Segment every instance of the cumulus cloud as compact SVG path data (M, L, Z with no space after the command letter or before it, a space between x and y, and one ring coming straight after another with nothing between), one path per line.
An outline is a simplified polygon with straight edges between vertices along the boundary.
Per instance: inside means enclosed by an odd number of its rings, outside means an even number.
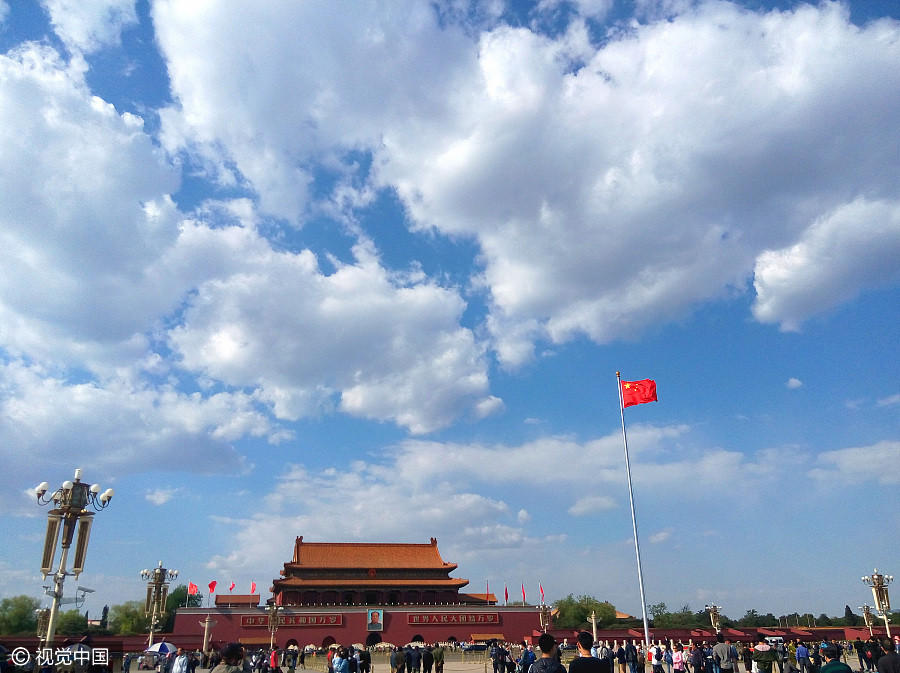
M181 489L167 488L160 488L146 491L144 496L147 501L157 506L163 505L170 501L179 491Z
M872 202L858 198L854 202L839 207L815 222L801 235L799 241L785 248L763 252L756 261L754 279L757 296L753 309L755 315L761 322L778 322L783 330L794 331L811 315L849 300L864 289L878 287L900 278L900 270L896 262L900 255L900 201L884 201Z
M568 510L569 514L576 516L582 516L617 507L617 503L614 498L607 496L587 496L576 501Z
M897 393L877 400L877 404L879 407L890 406L900 404L900 393Z
M483 269L477 280L488 293L490 312L486 324L501 362L512 367L531 359L537 339L561 343L583 334L600 343L634 336L649 325L682 317L700 302L745 292L754 281L756 318L790 328L870 287L896 281L896 188L893 151L900 137L892 112L900 106L900 26L888 20L855 27L841 4L801 5L790 11L751 12L726 2L642 3L649 17L657 10L672 15L613 34L598 48L575 23L557 38L502 25L472 35L452 21L440 26L432 10L417 2L388 13L378 2L340 21L320 3L304 3L277 17L262 4L233 15L224 4L199 15L170 0L154 4L155 21L178 103L163 113L165 146L203 157L220 176L235 168L258 194L263 210L300 220L309 205L309 173L324 151L345 188L354 177L400 196L413 228L472 238L479 244ZM370 168L342 160L349 149L368 151L374 160ZM249 21L266 28L249 35L241 28ZM825 263L842 249L850 251L834 264ZM582 2L583 12L606 4Z
M801 388L803 386L803 382L797 378L791 377L786 381L785 386L789 389L793 390Z
M105 46L119 43L122 29L137 23L135 0L93 0L86 2L79 0L40 0L48 13L55 32L67 46L86 53L95 51Z
M824 483L832 483L838 479L856 484L869 481L889 485L900 484L900 476L895 469L891 468L900 452L900 441L886 440L868 446L847 448L823 452L818 455L819 465L810 472L812 476Z
M560 538L542 533L520 501L539 489L547 506L563 508L573 516L599 515L618 506L613 495L572 497L585 482L585 475L607 488L624 488L625 473L622 461L620 433L614 433L582 442L560 437L546 437L518 445L481 445L408 439L386 451L378 460L329 467L313 471L303 465L292 465L269 489L259 512L242 519L216 519L237 529L235 550L212 558L209 567L223 573L239 573L264 561L267 552L257 544L262 537L287 549L294 535L301 534L312 540L387 540L410 541L410 530L442 530L441 547L453 558L484 558L503 550L520 551L559 544ZM634 426L630 431L635 488L656 489L661 471L674 483L693 481L709 484L721 498L740 498L745 506L761 483L769 483L790 460L763 453L752 457L719 449L681 451L674 460L665 450L666 443L689 432L685 427ZM534 466L544 464L551 455L556 465L579 465L579 470L559 470L553 474L554 490L546 492L546 476ZM680 489L677 498L696 498L698 493L695 489Z
M419 274L390 272L381 265L377 250L363 238L354 249L354 260L326 275L310 250L278 251L259 233L256 209L247 199L205 204L189 217L180 212L169 195L178 185L178 175L144 130L142 120L89 94L81 68L66 62L51 48L31 44L0 58L0 140L5 166L29 166L29 171L0 171L4 208L0 218L0 263L6 271L0 280L0 342L10 353L59 367L88 370L101 390L125 369L156 376L172 374L172 361L156 352L171 344L188 374L255 391L254 403L267 407L277 418L291 420L337 409L360 417L393 422L419 433L442 427L469 409L478 418L502 409L502 401L490 395L483 346L458 323L466 304L455 289L442 287Z

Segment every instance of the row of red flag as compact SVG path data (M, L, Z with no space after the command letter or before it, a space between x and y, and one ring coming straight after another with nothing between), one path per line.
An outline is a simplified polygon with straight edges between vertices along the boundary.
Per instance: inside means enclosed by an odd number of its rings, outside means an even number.
M197 585L189 581L188 588L188 595L196 595L199 590ZM214 580L208 583L209 592L210 594L214 593L218 582ZM251 582L249 594L255 594L257 585L255 581ZM229 592L233 591L236 585L232 581L229 587Z
M525 603L527 602L526 595L526 591L523 582L521 586L522 598L522 602ZM504 602L508 603L509 597L508 587L505 584L504 589ZM544 590L541 582L539 586L541 600L541 604L544 604ZM489 582L490 581L486 581L486 595L490 595Z

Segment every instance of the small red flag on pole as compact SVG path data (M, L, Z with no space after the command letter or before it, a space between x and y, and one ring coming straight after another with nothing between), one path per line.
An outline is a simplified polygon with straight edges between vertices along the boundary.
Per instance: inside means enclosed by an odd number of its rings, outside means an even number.
M251 594L255 594L256 590L256 582L254 581L255 582L251 582L250 593Z
M229 592L233 591L233 590L235 587L235 583L232 581L230 584L229 588Z
M526 591L525 593L524 582L521 587L522 592L522 596L523 606L526 602Z
M189 582L188 589L188 594L191 595L196 595L198 592L198 586L191 582Z
M508 592L508 588L505 584L504 591L504 599L506 604L508 604L509 597Z
M544 602L544 590L542 586L542 583L539 582L540 595L541 599L541 603L543 606Z
M217 581L213 580L208 585L208 586L210 593L214 593L217 583Z

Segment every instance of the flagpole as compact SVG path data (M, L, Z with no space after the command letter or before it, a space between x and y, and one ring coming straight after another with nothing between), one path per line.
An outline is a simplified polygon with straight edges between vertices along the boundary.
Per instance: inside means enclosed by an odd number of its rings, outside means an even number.
M624 416L624 404L622 396L622 390L620 372L616 373L623 438L625 462L632 520L637 567L645 641L645 648L649 648L650 640L645 597L640 553L633 492L627 441L626 427Z

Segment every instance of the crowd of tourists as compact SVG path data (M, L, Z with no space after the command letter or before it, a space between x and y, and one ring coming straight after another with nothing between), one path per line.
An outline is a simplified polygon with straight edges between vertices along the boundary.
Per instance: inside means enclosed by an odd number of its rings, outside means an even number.
M651 646L645 651L642 645L630 641L613 647L593 641L591 634L581 631L576 640L576 656L569 663L568 673L645 673L648 663L654 673L742 673L742 665L744 673L853 673L853 669L845 662L858 660L858 672L900 673L900 658L895 641L888 638L838 642L827 640L812 643L778 640L770 643L761 635L754 644L736 643L720 633L714 642L687 643L666 641ZM523 643L521 654L517 659L502 645L494 645L490 651L494 673L566 673L559 645L551 634L543 634L538 641L539 657L533 649Z

